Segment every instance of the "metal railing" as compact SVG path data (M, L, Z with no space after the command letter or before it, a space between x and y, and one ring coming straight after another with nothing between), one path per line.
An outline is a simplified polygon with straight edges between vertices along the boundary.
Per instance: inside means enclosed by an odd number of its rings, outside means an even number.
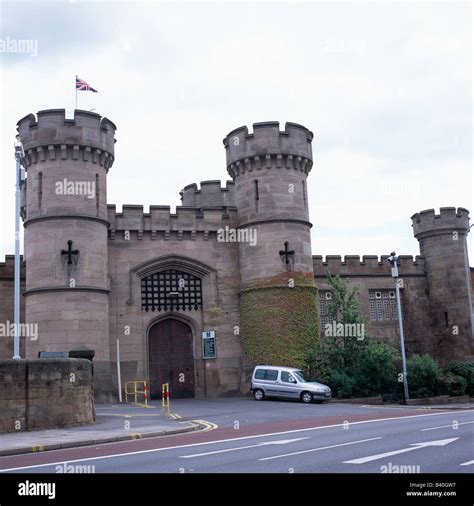
M125 398L126 402L129 402L128 399L129 396L133 396L135 404L138 404L138 394L143 394L143 399L146 406L148 406L148 391L147 382L142 380L135 380L133 381L129 381L125 382ZM143 389L139 391L138 386L143 384ZM132 391L129 391L129 386L132 385Z

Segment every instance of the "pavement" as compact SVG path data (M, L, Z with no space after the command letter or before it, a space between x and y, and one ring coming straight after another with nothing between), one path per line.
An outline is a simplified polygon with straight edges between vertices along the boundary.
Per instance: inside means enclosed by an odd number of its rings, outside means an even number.
M383 404L384 407L389 407L403 409L418 409L449 410L465 410L474 409L474 403L446 403L444 404L434 404L418 405L414 404L410 405L388 404Z
M474 404L470 403L452 403L447 404L443 404L421 405L408 405L398 406L407 409L424 409L455 410L459 409L460 410L465 410L474 409Z
M74 426L60 429L37 430L33 431L0 434L0 456L41 452L45 451L133 440L149 437L156 437L182 433L209 428L205 422L191 421L182 421L179 415L171 413L171 417L161 414L161 405L157 403L149 408L130 404L114 405L102 405L96 406L96 422L92 424Z
M170 437L197 431L206 432L219 430L232 438L243 432L254 436L260 433L276 432L317 426L359 422L368 419L386 418L442 412L461 413L473 409L473 404L459 404L419 406L383 405L368 405L341 403L305 404L296 401L269 400L258 402L249 397L222 399L184 399L172 401L172 412L170 417L161 414L161 403L154 401L148 407L129 404L97 405L96 409L97 421L93 424L58 429L2 434L0 436L0 455L5 457L23 454L41 453L51 450L60 450L133 441L148 438L164 440L168 441Z

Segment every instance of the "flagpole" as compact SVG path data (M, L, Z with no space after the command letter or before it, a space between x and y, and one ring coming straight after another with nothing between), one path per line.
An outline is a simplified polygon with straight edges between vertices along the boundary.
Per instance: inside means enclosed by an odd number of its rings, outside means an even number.
M75 108L76 110L78 106L77 103L77 75L74 77L76 77L75 88Z

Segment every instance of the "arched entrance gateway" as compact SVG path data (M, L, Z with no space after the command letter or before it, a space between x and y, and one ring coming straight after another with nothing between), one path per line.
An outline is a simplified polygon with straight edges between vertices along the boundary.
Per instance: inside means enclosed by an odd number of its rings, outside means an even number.
M148 275L141 280L142 309L146 312L164 312L163 316L148 329L148 374L150 386L150 393L152 398L161 398L162 384L169 383L170 387L170 395L174 398L195 397L195 387L194 342L192 329L186 322L185 312L200 311L202 304L202 284L201 279L187 272L174 269L170 269Z
M161 398L162 383L170 383L170 395L174 398L194 397L194 372L193 339L192 330L186 323L172 318L168 318L153 325L149 332L149 370L150 392L152 398Z

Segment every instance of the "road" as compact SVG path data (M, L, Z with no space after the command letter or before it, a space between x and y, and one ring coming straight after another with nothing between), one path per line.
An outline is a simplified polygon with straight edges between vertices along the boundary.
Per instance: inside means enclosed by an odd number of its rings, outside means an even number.
M386 407L368 407L343 404L306 405L294 402L267 401L258 402L247 399L225 399L213 401L179 401L173 406L183 420L199 419L211 422L207 431L115 443L0 458L0 471L11 473L55 473L69 465L70 472L155 473L397 473L403 472L424 473L472 473L474 469L474 410L441 411ZM131 413L119 406L116 416ZM115 408L102 408L103 413Z

